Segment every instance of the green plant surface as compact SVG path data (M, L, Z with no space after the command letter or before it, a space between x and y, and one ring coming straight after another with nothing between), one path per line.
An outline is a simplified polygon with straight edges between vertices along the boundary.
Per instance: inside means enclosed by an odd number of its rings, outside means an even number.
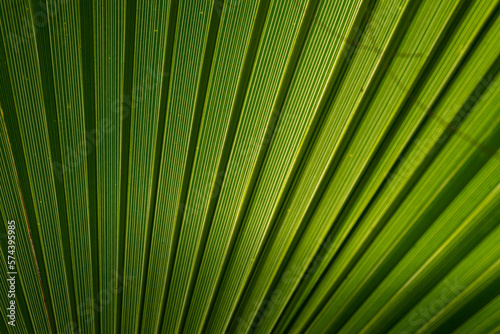
M255 286L262 286L266 280L271 285L269 278L270 274L269 270L278 270L276 264L284 258L283 249L290 249L290 245L293 241L293 238L298 238L297 233L302 227L290 222L293 219L299 222L304 220L304 216L310 213L307 206L315 206L314 197L307 192L313 190L321 194L321 189L325 182L317 183L318 176L322 176L328 180L328 171L325 166L325 162L321 165L316 161L327 161L330 163L336 155L329 156L329 160L325 160L324 156L324 152L337 152L336 150L324 149L328 145L339 145L338 140L330 138L335 130L325 126L324 130L318 139L318 144L312 154L310 160L305 168L294 194L287 207L282 224L276 234L276 240L271 251L267 256L265 264L267 266L258 273L261 283L255 283ZM318 261L328 262L328 257L333 255L334 251L328 250L321 254L326 261L314 257L319 247L325 247L329 245L318 245L312 243L303 246L309 248L306 250L302 249L294 252L286 267L278 277L282 277L272 291L268 291L268 295L271 299L273 295L281 300L286 300L290 298L290 294L297 285L313 260ZM399 129L400 132L396 135L397 140L391 141L392 149L383 158L385 164L376 166L374 174L380 173L378 179L370 179L365 187L365 192L359 196L364 196L364 201L359 200L356 204L363 203L366 207L367 201L381 184L390 167L389 163L393 164L403 148L404 141L411 137L411 130L415 131L417 122L421 122L425 115L418 106L414 106L413 111L409 116L404 126ZM346 77L343 81L345 84L345 90L341 90L332 107L331 110L339 110L341 103L345 103L346 100L345 96L355 91L360 98L365 89L350 89L356 85ZM386 17L376 17L379 12L381 16L387 14L398 15L399 11L391 10L392 6L398 6L391 3L388 8L374 9L373 20L375 20L387 22L387 28L390 27ZM462 44L459 49L455 47L448 63L438 68L443 74L443 69L449 71L450 66L454 65L458 62L455 57L462 50ZM283 311L277 307L273 307L261 324L258 328L264 328L273 318L270 314ZM337 114L332 112L325 125L333 124L338 126ZM243 304L247 305L257 302L259 293L263 299L262 291L247 299ZM483 9L478 2L476 11L471 11L472 15L484 15ZM351 72L353 76L359 73L358 67L368 68L366 66L358 65L354 59L353 63L359 66L353 68ZM350 211L351 215L355 214L359 217L361 210L358 205L358 211L354 210ZM423 98L417 99L423 103L427 103L426 99L431 98L424 95ZM375 58L373 50L369 49L365 53ZM438 95L434 86L429 85L428 92L432 89L434 94ZM361 40L359 45L366 45L370 40ZM239 316L244 319L252 319L243 313ZM272 251L279 254L281 251L281 258L272 255ZM432 82L441 82L442 78L438 77ZM312 245L317 247L313 251L309 250ZM293 228L294 232L290 238L290 229ZM339 130L345 128L341 122ZM315 188L311 187L310 184L318 184ZM355 82L361 86L363 82L357 81ZM356 56L362 57L363 53L359 53ZM352 221L348 215L347 221ZM359 80L359 77L355 76L355 80ZM287 244L283 246L286 239ZM334 243L334 248L338 245ZM395 148L399 151L394 152ZM351 110L350 107L345 110ZM383 168L381 172L378 171Z
M420 124L425 122L429 115L436 115L434 108L447 88L447 84L453 79L453 74L459 70L462 62L467 57L467 51L473 45L482 26L475 23L469 25L467 20L463 20L461 25L444 51L438 66L428 75L429 79L418 95L412 93L409 98L410 102L415 102L410 112L406 112L399 128L389 144L384 145L385 153L380 157L380 161L376 166L365 186L366 190L357 197L353 206L342 221L348 222L340 230L335 239L331 241L332 247L323 252L324 256L308 282L302 289L306 291L310 290L337 251L348 232L359 218L377 190L384 181L387 173L391 173L391 168L396 162L400 161L400 157L404 149L411 141L413 134L417 132ZM395 173L398 178L406 177L417 164L406 158L401 167L402 172ZM475 3L476 10L471 10L469 15L473 15L482 18L483 25L488 17L481 7L485 3L479 1ZM439 120L440 114L434 117ZM402 107L407 109L408 105Z
M198 319L186 318L199 266L222 180L228 155L234 136L234 132L240 113L241 98L249 81L242 71L248 72L252 53L248 45L258 5L258 1L250 1L224 13L220 18L217 42L214 47L213 60L204 64L202 70L207 71L210 65L211 75L206 87L198 86L197 100L206 88L205 101L195 102L195 113L202 113L198 138L190 138L189 149L183 149L190 154L192 149L194 157L186 157L186 162L180 165L179 170L191 168L200 172L190 175L187 171L183 181L181 174L169 176L162 180L165 185L169 185L169 192L166 198L178 199L179 203L186 202L181 208L182 221L174 222L182 225L178 234L177 252L170 285L170 291L167 303L165 324L170 324L163 329L168 333L179 330L186 323L186 331L194 331ZM164 148L169 152L165 156L165 166L176 166L178 158L182 156L169 145ZM183 200L181 181L189 184L189 189ZM168 132L168 139L170 143L179 138L177 134ZM212 29L208 38L207 43L214 39ZM188 136L191 131L188 128L184 135ZM217 13L212 13L212 21ZM172 189L172 184L180 184Z
M160 107L162 86L165 79L163 65L164 56L166 51L166 42L169 1L160 1L154 4L146 1L138 1L136 5L135 40L133 63L134 67L130 114L130 139L129 137L127 196L124 256L123 278L130 278L123 287L121 322L121 333L136 333L140 327L140 318L143 289L148 251L148 235L151 228L150 219L153 208L152 193L156 191L154 179L158 133L164 119L160 114L164 112Z
M356 110L365 95L365 87L371 79L383 54L369 47L370 43L377 45L387 45L398 18L403 14L403 10L391 11L392 6L398 7L398 4L383 4L373 9L373 21L386 20L387 24L378 26L374 33L357 41L354 35L349 37L343 51L347 54L358 45L367 46L356 54L348 71L344 76L333 103L329 107L316 141L317 143L311 151L292 195L286 205L286 211L278 220L280 225L276 233L273 248L266 252L266 258L264 262L256 273L251 284L256 287L262 287L262 290L252 290L241 303L245 307L238 312L237 318L245 319L247 324L250 325L259 305L266 296L266 292L272 296L273 292L267 291L273 282L270 278L276 275L279 268L277 264L282 261L285 255L284 250L290 249L293 242L302 227L298 222L307 222L307 217L317 195L321 193L321 187L328 178L328 167L334 165L335 154L342 149L339 145L343 138L348 135L348 129L355 120L355 113L351 110ZM302 258L287 265L294 269L288 269L287 278L279 282L276 288L280 295L280 300L286 300L293 291L290 286L286 292L284 285L289 284L294 280L297 284L307 267L303 265L309 260ZM269 330L268 326L272 325L274 312L280 312L280 308L273 307L258 328L264 331ZM300 256L311 257L312 252L298 254ZM237 321L234 325L237 329L242 326L242 322ZM364 68L362 74L356 69Z
M453 167L453 159L456 159L461 163L457 165L457 172L459 171L458 168L463 164L464 166L467 158L467 156L462 156L458 154L458 150L454 152L452 156L448 155L443 155L447 153L447 150L440 153L440 160L439 158L432 163L434 164L441 163L442 169L439 174L434 174L434 181L428 181L428 183L421 186L423 188L419 188L419 184L415 185L412 190L415 195L410 194L403 200L408 203L407 210L404 202L397 210L395 216L391 217L391 219L394 223L396 229L387 233L394 233L391 237L387 236L385 240L381 236L380 239L385 246L386 247L393 246L392 243L395 237L400 236L400 230L397 230L403 228L405 224L398 223L398 218L405 217L405 222L410 222L412 215L421 213L425 207L421 207L419 206L425 203L426 199L422 194L424 192L428 195L436 196L438 194L439 188L434 189L431 187L438 185L442 187L447 184L445 181L451 180L452 176L454 175L452 171L447 171L447 168ZM473 138L478 137L478 141L477 142L481 143L485 143L486 146L491 146L489 145L495 144L495 138L498 134L494 130L496 126L490 127L493 120L493 124L497 124L494 122L495 118L489 119L490 118L483 119L480 117L484 115L480 107L479 107L469 112L472 114L467 117L463 125L464 131L463 129L464 137ZM423 136L422 138L428 138L434 133L436 140L446 141L442 138L447 138L444 136L450 136L446 133L440 133L439 128L441 131L446 130L440 123L435 122L430 124L429 128L426 128L428 134ZM472 155L473 151L470 150L470 146L466 151L467 146L463 142L459 141L462 136L456 133L454 137L455 141L449 144L455 144L457 148L459 147L463 150L464 154L468 154L471 160L471 164L478 163L478 161L477 157ZM467 180L467 172L473 176L476 169L472 168L470 172L465 169L465 175L458 178L458 180L451 184L452 189L451 193L456 194L457 190L461 190L460 185ZM417 154L422 154L418 151L422 146L417 142L416 149L409 152L414 153L413 158L411 155L407 158L412 160L409 161L416 161ZM378 221L372 218L371 214L377 212L373 209L367 216L366 220L372 223ZM442 210L444 206L444 203L448 203L445 196L439 203L442 205L436 210ZM483 126L488 127L494 132L490 133L485 133L484 131L480 126L481 123ZM368 281L371 275L366 275L366 267L363 275L358 277L363 277L364 280ZM432 216L423 218L422 220L427 223L432 222ZM468 131L479 131L474 134L474 132L470 133L464 129L469 127L473 129ZM380 253L379 251L370 254L368 255L377 257ZM426 172L427 175L432 172L432 164ZM391 196L395 196L394 188L386 188L392 190ZM371 261L367 260L370 264L376 263L376 260L372 259ZM439 177L446 178L441 182L437 181ZM489 158L489 155L483 154L485 153L481 151L477 154L482 154ZM457 89L462 89L465 87L457 85ZM430 151L431 149L436 150L438 149L432 147L427 147ZM446 106L445 110L449 110L452 109ZM420 180L424 181L424 176L422 176ZM359 286L359 282L354 284L355 286ZM489 117L495 117L492 113ZM370 247L376 247L373 243ZM479 63L476 64L482 64L487 65L489 64ZM481 75L481 71L475 73L477 73ZM420 193L415 192L420 189ZM397 254L398 252L394 250L393 252ZM355 275L354 273L350 274L354 277ZM479 137L480 133L483 137ZM429 185L433 182L433 186ZM352 300L354 300L353 296L351 296ZM389 223L385 226L390 226ZM407 227L410 228L411 224ZM471 87L471 93L473 88ZM465 96L469 96L466 93ZM474 123L475 120L478 123ZM429 203L433 203L430 200ZM429 210L433 210L430 207ZM346 290L344 293L348 293ZM491 99L494 101L496 99ZM479 78L476 80L479 81ZM402 210L406 209L406 211Z
M455 330L455 333L461 334L464 333L469 333L472 331L479 333L494 333L498 331L500 324L499 318L500 312L500 298L498 295L494 300L490 302L471 317L463 324L459 328ZM490 319L498 319L492 321Z
M5 1L0 4L2 31L10 77L1 80L10 80L15 102L15 110L4 111L16 114L22 139L24 154L32 193L37 225L42 245L43 254L37 256L43 257L46 268L55 318L55 328L62 332L71 325L77 314L73 314L69 296L69 290L75 288L68 283L64 257L72 256L63 252L61 229L58 210L61 203L57 202L51 156L48 139L48 129L45 117L45 107L41 83L40 70L33 31L22 31L21 19L31 21L31 15L28 2ZM22 36L22 53L20 53L21 46L12 39L6 42L8 36Z
M6 254L2 251L0 255L1 267L2 272L0 275L2 290L4 292L9 291L9 283L8 279L12 279L14 276L17 281L17 275L12 275L6 274L11 270L8 270L6 258ZM19 313L19 310L16 315L15 322L14 326L9 325L8 329L8 333L28 333L24 318L28 314L24 313ZM5 306L1 312L3 321L6 325L13 320L6 317L10 313L7 309L10 305L12 299L8 298L7 293L3 293L0 298L0 302L2 302ZM15 301L17 305L18 311L20 306L19 299L16 295ZM35 318L34 321L38 321ZM49 331L46 328L45 331ZM43 321L42 319L39 320Z
M83 80L81 51L80 10L79 6L61 6L57 15L49 19L50 43L53 67L55 98L55 106L49 106L57 109L58 121L62 159L64 184L67 212L74 280L78 322L82 331L90 333L94 332L94 317L91 311L83 307L84 303L93 299L93 280L91 250L88 191L86 155L75 157L75 150L86 150L85 123L85 108L83 98Z
M247 280L258 252L271 228L271 223L277 214L281 203L297 166L296 162L302 157L304 149L323 109L326 97L333 83L333 79L338 71L336 66L343 56L341 51L350 30L355 22L356 13L363 9L361 2L343 3L320 3L316 15L326 22L340 35L330 34L325 35L324 31L318 27L311 27L310 36L303 47L302 55L297 64L296 72L290 83L289 90L281 111L280 120L273 136L273 141L270 146L245 217L240 234L234 248L219 294L220 301L215 302L212 320L207 327L209 331L217 332L226 331L229 319L225 320L223 314L232 314L236 304L227 302L229 296L233 296L234 301L238 300L243 290L242 283ZM312 63L317 64L315 75L310 75L308 71ZM307 87L307 96L300 95ZM294 136L289 135L293 130Z
M95 35L94 39L95 103L95 131L91 133L92 138L95 143L97 181L97 216L99 239L98 247L99 259L99 291L105 291L103 295L106 300L100 312L100 328L103 333L115 333L117 325L117 295L112 292L118 290L119 258L120 212L121 176L121 163L122 159L121 144L123 139L122 120L130 114L130 104L123 105L124 96L123 91L124 81L125 41L125 24L126 14L124 2L118 0L111 2L96 1L93 13L94 24L93 29Z
M197 326L204 326L211 308L211 298L216 298L214 294L223 277L223 269L229 259L230 252L237 236L243 214L250 198L264 156L279 118L278 107L282 102L290 80L290 70L295 65L304 35L310 13L315 4L310 2L307 8L305 1L296 3L273 1L268 6L268 20L264 22L265 17L259 19L255 24L263 25L261 43L255 53L254 67L250 76L246 97L242 107L241 116L224 176L224 182L221 186L219 197L207 243L194 293L191 314L201 314L200 318L193 316ZM282 31L281 39L275 40L272 33L276 30ZM255 89L265 83L266 90ZM265 14L265 7L258 13ZM304 25L299 24L303 20Z
M31 239L31 234L23 204L23 200L19 191L19 182L5 124L2 113L0 120L0 143L1 147L0 170L1 176L0 190L5 196L0 197L0 210L2 213L2 217L10 217L14 218L15 230L14 236L15 244L15 256L18 260L19 266L14 270L8 270L18 272L19 281L25 296L29 294L30 298L27 299L30 318L37 332L46 332L50 330L48 316L40 281L38 274L36 261ZM8 221L4 220L4 232L8 231Z
M390 331L394 333L405 331L409 333L413 333L431 330L432 326L441 322L448 316L455 313L460 306L465 302L469 301L471 290L476 294L479 287L487 287L485 280L491 279L491 275L498 274L498 252L491 252L491 246L498 242L499 233L497 228L483 241L446 276L442 281L435 285L426 297L413 307L411 312L405 317ZM456 326L460 324L460 319L448 325ZM484 305L488 301L480 304Z
M492 46L486 42L480 45L486 50L475 52L477 60L470 63L469 71L461 73L462 80L469 80L471 73L477 74L475 81L471 81L471 86L463 86L459 80L455 86L456 93L450 92L448 103L444 102L435 105L428 94L437 92L432 86L423 89L423 99L415 98L411 90L408 97L414 105L402 127L391 139L389 150L385 150L380 163L373 167L368 180L361 180L362 190L354 205L349 203L346 207L347 213L343 212L338 221L329 220L336 224L335 233L323 251L317 271L311 274L311 279L307 282L291 304L295 306L285 317L289 321L318 281L319 277L323 278L307 301L309 305L322 305L325 301L336 289L371 243L372 239L386 223L387 219L416 179L432 158L439 150L439 144L434 148L434 144L439 138L442 144L448 136L445 124L453 120L456 114L462 116L464 112L460 108L486 74L489 65L484 63L483 72L475 72L475 66L482 66L483 59L488 58L492 63L495 59L485 51ZM343 174L335 174L324 197L312 219L315 225L310 223L305 233L314 226L319 226L308 235L317 235L319 227L324 228L325 217L336 217L331 210L335 208L337 213L343 208L339 205L331 206L331 199L338 191L337 182L344 184L347 175L352 174L346 168ZM346 166L360 154L348 147L344 158ZM425 135L417 133L419 122L428 117L428 122L423 123ZM397 92L403 89L410 89L408 85L396 85L391 81L392 88ZM346 245L346 249L341 248L355 226L356 230ZM414 62L420 60L399 58L398 62ZM376 119L372 119L361 125L369 126ZM364 141L363 132L359 132L359 141ZM334 256L336 260L331 267L327 267ZM370 201L374 194L378 195L374 203ZM469 93L460 91L460 89L469 89ZM430 18L422 12L422 18ZM408 50L403 44L400 49ZM302 315L306 316L307 311L302 311ZM462 100L453 100L456 96ZM421 137L414 138L414 133ZM415 20L420 16L417 12ZM404 101L398 96L400 103ZM408 137L414 140L408 142ZM491 83L492 77L487 78ZM384 150L388 146L384 143ZM363 197L366 190L367 197ZM306 307L312 311L313 307ZM405 79L398 82L407 82ZM385 187L380 186L387 182ZM435 83L430 81L430 86ZM429 106L423 110L423 106ZM374 117L380 116L374 113ZM424 101L422 105L419 101ZM340 253L336 254L340 248ZM451 52L455 51L452 47Z
M494 333L499 332L500 256L500 172L500 0L364 0L342 1L318 0L1 0L0 5L0 308L0 333ZM7 316L10 302L15 301L16 327ZM15 267L12 263L12 221L15 221ZM9 294L11 276L16 277L15 294Z

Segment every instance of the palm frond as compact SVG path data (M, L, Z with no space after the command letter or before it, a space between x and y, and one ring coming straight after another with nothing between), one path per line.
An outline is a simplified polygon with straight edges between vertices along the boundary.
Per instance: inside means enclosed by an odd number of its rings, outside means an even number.
M364 0L342 1L312 0L126 0L3 0L0 4L0 219L1 333L453 333L495 333L499 331L500 257L500 112L500 2L479 0Z

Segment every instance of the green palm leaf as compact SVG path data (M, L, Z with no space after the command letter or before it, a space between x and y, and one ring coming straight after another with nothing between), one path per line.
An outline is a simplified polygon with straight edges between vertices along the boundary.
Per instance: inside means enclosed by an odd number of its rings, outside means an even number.
M476 0L408 1L359 0L353 1L301 0L108 0L1 0L0 5L0 226L1 332L16 333L448 333L499 333L500 257L500 112L500 2Z

